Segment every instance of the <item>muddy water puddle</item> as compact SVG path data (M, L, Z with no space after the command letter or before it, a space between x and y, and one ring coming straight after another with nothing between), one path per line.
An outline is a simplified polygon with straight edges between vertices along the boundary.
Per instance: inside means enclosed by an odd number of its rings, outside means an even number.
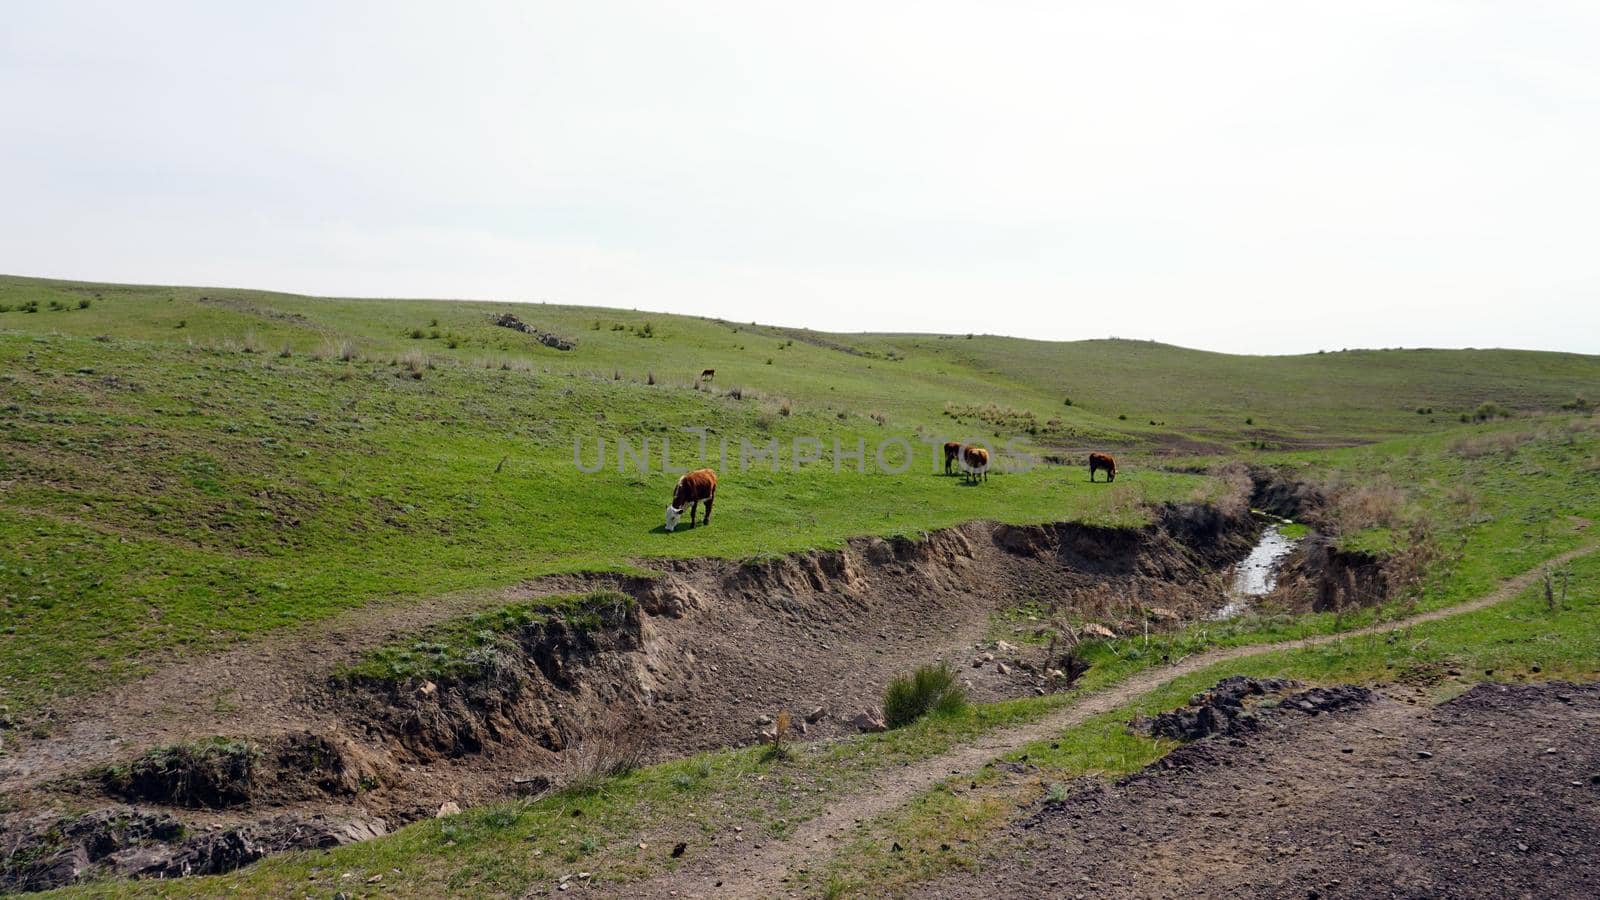
M1280 522L1269 525L1263 532L1260 539L1247 558L1234 568L1226 604L1213 615L1214 620L1232 619L1248 610L1252 601L1271 592L1276 585L1278 566L1299 543L1302 538L1288 537L1282 529L1292 523Z

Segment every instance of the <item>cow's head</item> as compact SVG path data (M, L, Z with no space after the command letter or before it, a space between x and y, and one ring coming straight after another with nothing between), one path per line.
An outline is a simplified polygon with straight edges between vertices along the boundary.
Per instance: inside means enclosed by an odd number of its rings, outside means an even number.
M665 531L673 532L680 519L682 510L669 503L666 508L665 515Z

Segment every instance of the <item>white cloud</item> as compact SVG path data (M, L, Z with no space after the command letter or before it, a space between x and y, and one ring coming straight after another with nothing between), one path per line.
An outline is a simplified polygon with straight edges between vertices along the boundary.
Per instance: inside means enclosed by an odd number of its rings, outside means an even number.
M1600 16L1585 4L1384 3L1312 7L1283 4L694 4L686 9L600 2L581 4L280 4L248 9L216 4L53 4L20 11L0 34L0 183L12 214L0 223L0 270L25 274L268 287L313 293L534 298L759 319L841 330L978 330L1062 339L1115 333L1246 353L1421 344L1520 345L1600 352L1600 263L1596 263L1600 75L1587 42Z

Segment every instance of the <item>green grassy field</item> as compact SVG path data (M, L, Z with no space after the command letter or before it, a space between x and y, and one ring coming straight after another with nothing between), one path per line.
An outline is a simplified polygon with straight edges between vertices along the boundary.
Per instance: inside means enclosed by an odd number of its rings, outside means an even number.
M171 883L106 883L63 892L75 896L203 896L360 888L371 875L384 875L385 891L413 895L513 896L580 868L605 880L627 880L670 869L666 840L688 840L699 850L709 837L740 825L752 836L782 836L842 795L869 787L875 774L937 755L989 731L1029 721L1161 663L1216 647L1241 646L1344 631L1425 608L1462 603L1498 580L1559 552L1581 546L1582 530L1530 550L1517 569L1503 559L1480 566L1458 559L1433 573L1423 602L1403 601L1345 616L1263 617L1193 625L1177 633L1092 642L1084 648L1092 666L1072 692L972 706L956 715L930 717L905 728L800 751L787 761L774 761L759 748L719 751L650 767L607 781L598 789L470 810L462 816L416 823L388 837L328 852L286 854L229 875ZM1600 630L1594 625L1600 604L1600 557L1592 553L1569 566L1576 589L1555 610L1547 607L1537 588L1483 610L1384 634L1354 637L1315 648L1259 654L1185 675L1130 704L1004 756L1027 759L1038 771L1019 781L992 767L960 774L874 822L831 860L817 859L807 881L820 892L852 896L877 890L913 890L917 881L970 862L988 835L1052 784L1087 775L1115 776L1134 771L1172 749L1172 742L1133 735L1124 726L1135 713L1152 714L1174 707L1227 674L1290 676L1313 684L1374 683L1423 676L1444 697L1491 669L1502 679L1592 679L1600 675ZM1595 446L1591 441L1567 457L1580 463ZM1502 512L1513 518L1522 509L1513 496ZM1600 515L1600 497L1589 496L1586 511ZM956 791L971 780L982 790Z
M1437 551L1421 580L1378 609L1197 624L1145 643L1130 638L1091 644L1081 694L1185 653L1336 631L1462 601L1587 540L1600 513L1600 422L1586 406L1600 380L1600 358L1519 351L1348 351L1293 357L1238 357L1117 339L1057 344L985 336L835 335L666 315L539 305L314 298L240 290L80 284L0 276L0 702L24 717L175 659L326 620L359 606L493 590L548 573L633 569L654 556L750 558L838 545L854 535L914 534L975 519L1142 524L1155 504L1220 497L1228 478L1198 474L1234 458L1279 468L1338 495L1333 528L1343 547L1393 553L1424 534ZM1040 717L1078 694L1011 701L804 753L778 768L753 749L712 753L636 772L589 792L479 810L328 854L292 854L223 878L160 886L160 893L348 887L344 876L390 873L417 892L515 893L580 863L619 879L661 868L636 835L688 810L701 834L740 821L780 834L887 767L932 756L986 731ZM1415 647L1360 640L1234 668L1369 680L1446 657L1516 672L1538 657L1546 675L1593 676L1592 588L1565 610L1534 616L1520 605L1435 624ZM916 840L993 828L1016 800L1000 793L954 798L935 793L878 824L858 848L864 868L837 866L823 879L848 892L866 883L909 884L924 874L886 857L880 837ZM382 646L358 664L371 674L433 670L472 652L481 634L546 614L526 603L443 623L431 643ZM1163 750L1116 729L1127 709L1063 737L1049 775L1129 771ZM1039 465L972 486L933 472L931 440L981 437L1072 465ZM723 475L713 526L665 534L660 521L674 478L660 464L664 440L676 465L714 464ZM1077 460L1088 447L1116 450L1124 465L1115 485L1089 484ZM578 343L564 353L489 321L503 311ZM893 437L916 451L914 464L895 474L876 466L872 448ZM739 466L739 442L780 447L780 465ZM647 471L617 466L617 442L651 449ZM1198 676L1140 702L1153 708L1195 688ZM818 459L792 467L795 441L818 439ZM863 461L834 459L833 441L867 447ZM602 438L611 452L601 472L582 472ZM710 452L701 454L691 427L705 427ZM113 894L156 886L89 886ZM711 385L694 384L702 368L718 370Z
M1411 432L1447 441L1481 429L1457 421L1487 400L1523 413L1560 409L1600 380L1597 358L1507 351L1396 351L1287 357L1231 357L1121 340L1052 344L980 336L828 335L688 317L540 305L312 298L241 290L102 285L0 277L0 598L0 691L21 710L144 671L159 662L372 602L494 588L549 572L627 568L648 556L755 556L833 545L858 534L914 533L977 518L1137 523L1149 503L1209 496L1217 487L1205 478L1151 467L1158 454L1292 443L1346 443ZM979 489L931 473L932 439L951 437L1014 441L1037 457L1088 446L1116 448L1129 459L1115 488L1087 484L1075 464L996 476ZM714 527L665 535L658 526L673 478L660 470L663 441L678 466L708 462L724 472ZM502 311L578 342L566 353L489 322ZM901 438L917 457L902 475L878 470L872 453L885 438ZM778 442L781 468L738 471L740 442ZM617 469L617 441L650 448L650 472ZM574 466L574 438L588 466L602 438L611 452L604 471L585 475ZM795 439L817 438L821 459L791 471ZM866 448L864 463L833 459L833 441ZM695 390L694 376L715 367L714 388ZM699 457L699 439L681 428L707 428L709 454Z

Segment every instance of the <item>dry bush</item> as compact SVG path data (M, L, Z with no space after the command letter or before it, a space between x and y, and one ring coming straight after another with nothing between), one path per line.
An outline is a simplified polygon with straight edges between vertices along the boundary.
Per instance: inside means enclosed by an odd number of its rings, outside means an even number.
M1425 576L1434 562L1441 558L1444 554L1436 536L1432 521L1425 517L1419 517L1408 524L1406 539L1402 548L1386 559L1383 564L1383 575L1390 597L1406 596L1414 600L1418 598ZM1386 597L1371 598L1371 602L1382 602Z
M1333 490L1333 518L1342 530L1354 531L1370 527L1398 527L1403 523L1407 500L1405 492L1386 475L1371 480L1339 486Z
M325 342L315 356L320 359L329 359L349 362L356 359L357 355L354 345L349 340L339 339Z
M401 368L403 374L408 374L411 378L421 380L426 369L433 368L427 356L419 351L408 351L396 360L396 364Z
M1469 522L1477 522L1481 511L1480 499L1477 493L1465 484L1458 483L1453 485L1444 492L1445 499L1454 506L1459 507L1461 515Z
M558 783L562 788L579 792L591 792L599 788L606 779L627 773L639 767L644 759L646 747L644 730L638 720L617 707L613 707L593 716L559 756Z
M787 399L784 399L780 404L778 408L779 415L787 417L792 415L793 410L791 402Z
M1213 503L1224 513L1231 516L1243 515L1249 511L1254 485L1247 466L1241 461L1234 460L1211 467L1209 474L1221 482L1223 490Z
M1518 448L1536 437L1533 431L1518 431L1480 435L1461 439L1453 443L1450 448L1452 452L1464 458L1475 459L1498 454L1508 459L1514 456Z
M1132 486L1124 484L1114 484L1108 493L1107 500L1107 512L1114 516L1121 517L1137 509L1143 503L1138 493Z

